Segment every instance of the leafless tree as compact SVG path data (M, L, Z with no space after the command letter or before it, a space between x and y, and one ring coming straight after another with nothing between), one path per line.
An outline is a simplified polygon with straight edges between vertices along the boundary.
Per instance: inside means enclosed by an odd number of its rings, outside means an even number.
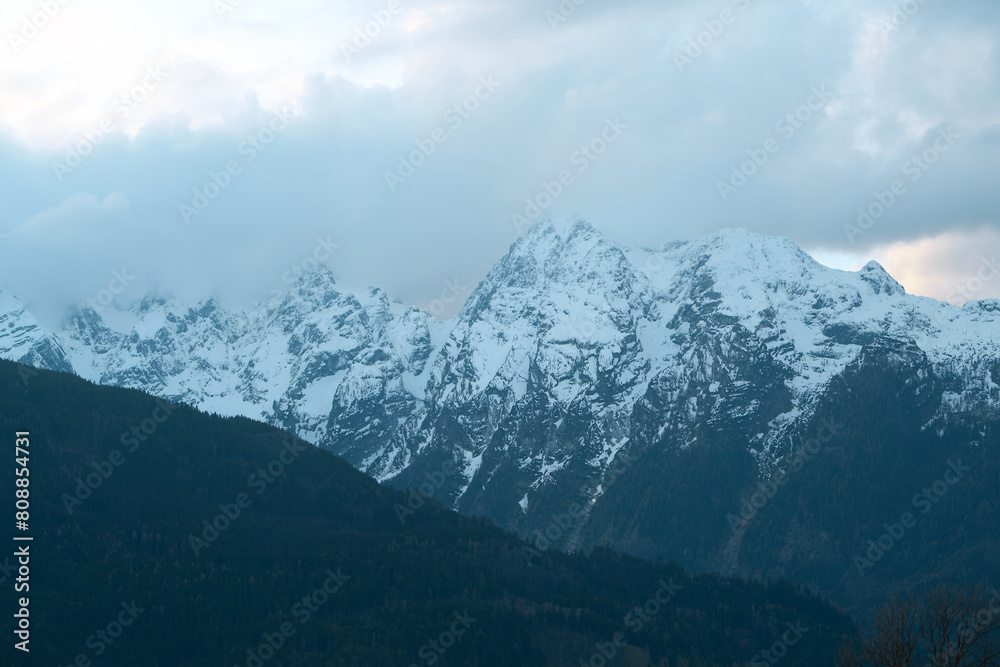
M839 667L1000 667L1000 595L997 591L943 585L924 595L896 595L879 609L870 628L863 632L860 641L844 641L838 661Z

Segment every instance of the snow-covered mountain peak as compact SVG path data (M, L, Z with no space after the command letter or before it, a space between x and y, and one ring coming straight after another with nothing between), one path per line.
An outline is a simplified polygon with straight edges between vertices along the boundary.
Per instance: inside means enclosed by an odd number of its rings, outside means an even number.
M771 289L777 284L802 282L814 279L824 268L789 238L762 235L739 228L721 230L705 237L686 242L672 251L677 261L698 270L709 271L719 282L727 282L737 285L749 281L766 285Z
M18 298L11 291L0 287L0 357L21 363L54 370L67 371L72 369L58 338L48 334L41 325Z
M293 290L305 291L319 289L328 289L338 284L333 272L324 264L320 264L317 268L309 271L305 271L295 278L293 285Z
M395 303L379 288L355 291L338 284L325 266L297 276L256 308L236 313L209 298L194 305L156 294L133 304L84 311L61 331L47 333L13 297L0 291L0 355L27 363L73 371L106 384L134 387L220 413L261 418L334 450L379 479L399 478L449 456L459 464L453 502L485 492L496 474L500 497L517 484L531 489L533 499L558 475L599 476L622 448L665 442L694 447L705 424L729 423L764 468L772 464L794 429L802 427L835 378L861 363L922 364L917 375L933 373L950 383L938 410L943 416L1000 406L997 329L1000 300L975 302L960 308L908 294L875 262L854 273L822 266L790 240L732 228L653 249L626 248L610 241L584 220L565 218L542 221L511 246L452 319L444 323L413 307ZM524 491L509 503L519 513Z
M710 248L715 252L732 253L739 255L746 255L751 257L758 253L783 252L793 255L808 257L792 239L786 237L769 235L754 232L742 227L723 228L704 236L687 242L695 245Z
M514 242L508 253L496 266L491 274L522 274L518 279L519 284L550 282L575 282L598 278L601 267L609 253L621 252L589 223L583 220L574 218L551 218L538 223L523 237ZM611 262L617 261L618 255L613 256Z
M324 265L314 270L305 272L291 278L286 276L287 287L282 290L275 290L268 298L266 306L281 308L291 302L304 302L321 307L330 301L338 299L342 292L332 272Z
M579 238L598 237L603 237L589 222L579 217L571 216L550 216L544 218L530 228L528 232L523 238L527 245L536 246L551 243L567 245Z
M906 294L905 290L877 261L873 260L867 263L858 273L860 279L864 281L870 285L875 294L884 294L892 296L900 296Z

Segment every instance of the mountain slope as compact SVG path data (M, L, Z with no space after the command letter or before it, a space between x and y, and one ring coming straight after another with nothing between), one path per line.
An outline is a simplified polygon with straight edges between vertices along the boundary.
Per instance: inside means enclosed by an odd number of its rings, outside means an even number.
M833 270L816 263L789 240L730 230L652 250L617 247L582 220L545 222L517 241L479 285L456 317L444 323L394 303L376 288L359 296L340 289L326 271L306 275L285 295L246 314L228 313L212 300L191 308L152 296L124 312L78 313L64 331L44 333L51 348L65 350L65 366L49 366L45 356L24 357L24 339L0 331L0 346L38 366L68 368L93 381L137 388L224 414L257 417L334 451L376 479L417 488L428 478L449 470L434 497L467 514L481 514L538 542L570 550L604 543L642 555L674 558L694 568L774 573L742 550L766 524L754 522L733 542L728 517L757 484L784 470L825 419L836 423L856 420L864 411L848 405L832 413L836 391L860 391L861 377L912 417L906 427L952 449L969 431L991 453L1000 402L1000 301L978 301L959 308L909 294L874 261L856 273ZM852 456L848 466L867 464L873 442L903 452L902 431L872 424L829 448ZM859 548L869 516L856 514L850 532L856 542L828 555L832 563ZM553 520L573 504L582 508L571 526L553 528ZM856 605L830 571L824 589ZM764 537L776 550L772 529L796 544L787 527L772 527ZM843 493L865 496L864 488L844 487ZM32 345L44 335L30 328Z
M25 308L16 297L0 287L0 358L16 361L26 365L58 371L72 371L72 365L57 338L46 333L38 322Z
M93 665L386 665L575 665L612 650L621 657L626 648L609 643L621 632L634 656L649 652L652 664L745 665L793 626L805 634L785 659L789 665L830 664L842 635L853 631L849 621L817 598L797 593L787 584L765 586L717 576L690 576L674 565L653 564L599 550L587 558L554 553L525 556L525 544L480 519L466 518L431 503L399 518L407 499L401 491L380 486L333 455L257 422L205 415L185 406L168 404L140 392L94 386L70 375L45 372L26 375L12 363L0 361L0 433L29 432L31 513L30 517L30 585L31 650L37 665L83 664L80 654ZM0 496L14 497L14 474L0 475ZM14 665L14 650L10 642L2 649ZM13 558L0 562L8 578Z

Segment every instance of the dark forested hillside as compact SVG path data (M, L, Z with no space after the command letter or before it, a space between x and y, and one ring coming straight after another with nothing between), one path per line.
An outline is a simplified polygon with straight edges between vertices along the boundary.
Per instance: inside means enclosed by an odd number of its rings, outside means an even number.
M875 261L854 273L825 268L790 240L732 229L651 251L615 245L583 219L543 221L517 241L469 296L461 312L444 324L379 292L354 293L324 270L302 276L282 298L241 314L212 299L196 304L150 295L131 310L77 313L61 330L46 330L14 296L6 297L0 315L0 356L52 370L69 370L104 384L140 388L166 400L258 418L305 439L400 490L427 485L439 502L468 516L484 517L540 547L570 553L604 547L644 559L673 561L693 572L719 572L809 586L862 619L896 590L919 584L1000 582L1000 300L982 299L960 308L909 294ZM187 466L169 462L165 468L186 484L208 483ZM269 491L252 512L283 500L283 493ZM85 460L61 472L70 483Z
M756 577L778 577L813 586L863 619L894 592L946 582L975 584L1000 581L1000 431L996 413L961 412L948 418L935 416L945 391L958 391L962 381L933 374L924 357L901 344L897 350L878 340L864 348L857 361L833 381L804 430L808 438L795 438L770 475L781 483L773 486L747 453L739 434L724 424L703 430L701 447L666 454L662 443L637 460L624 477L610 488L585 529L581 544L613 544L639 556L671 558L691 569L736 572Z
M850 622L819 599L782 584L764 585L710 575L690 576L674 564L653 564L598 549L588 556L529 552L521 541L484 521L460 516L430 502L409 513L405 493L375 483L340 459L267 426L245 419L227 419L164 403L137 391L97 387L77 378L0 362L0 431L8 442L0 493L10 514L2 535L9 545L13 530L15 433L30 431L30 529L30 574L31 654L36 665L310 665L671 665L747 665L774 648L788 665L829 665ZM5 609L14 609L12 558L1 559ZM10 641L1 650L10 657L14 650Z

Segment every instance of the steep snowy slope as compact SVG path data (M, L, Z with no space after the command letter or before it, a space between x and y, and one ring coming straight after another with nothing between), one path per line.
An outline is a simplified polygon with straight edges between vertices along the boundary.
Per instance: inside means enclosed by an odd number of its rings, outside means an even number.
M853 366L876 363L911 370L934 406L923 427L943 429L954 416L996 417L1000 403L1000 301L978 301L961 308L908 294L874 261L855 274L821 266L789 240L732 229L655 249L623 249L580 220L543 222L510 248L451 321L442 323L415 309L393 303L377 288L358 295L340 289L325 269L303 276L288 293L245 314L228 312L212 299L192 306L154 295L126 309L77 313L62 331L45 333L11 295L0 296L0 356L45 368L69 370L101 383L138 388L222 414L260 418L337 452L378 479L416 487L453 461L457 465L434 495L459 509L484 514L527 535L544 528L553 512L578 501L590 512L607 492L609 472L651 453L694 450L723 436L765 476L801 441L832 381ZM585 519L563 541L575 546Z
M28 312L17 298L0 286L0 358L11 360L27 365L58 371L72 371L72 367L58 339L46 333L32 315Z
M731 230L657 250L628 250L611 244L584 222L545 224L517 242L470 297L435 356L423 407L390 445L379 442L351 459L379 478L415 484L433 469L442 450L463 464L454 485L442 494L467 511L483 511L516 524L515 507L523 512L540 489L562 477L574 480L599 479L615 457L669 436L673 447L695 446L699 428L717 421L736 425L764 471L787 450L789 435L804 424L829 382L858 357L864 347L882 339L911 343L924 353L940 376L955 379L938 412L997 410L997 388L991 374L998 358L997 302L977 302L962 309L908 294L874 261L856 274L820 266L790 241ZM431 466L413 465L425 449L433 453Z
M106 384L138 388L225 415L244 415L272 422L315 442L324 436L333 406L340 404L345 412L359 408L366 398L376 406L399 401L407 411L412 410L414 378L419 376L430 353L429 318L418 311L391 304L383 292L374 289L362 296L340 291L330 273L325 269L303 276L286 295L247 314L226 312L214 299L189 307L160 296L150 296L124 310L106 312L102 317L90 309L75 315L61 334L75 371L85 378Z

